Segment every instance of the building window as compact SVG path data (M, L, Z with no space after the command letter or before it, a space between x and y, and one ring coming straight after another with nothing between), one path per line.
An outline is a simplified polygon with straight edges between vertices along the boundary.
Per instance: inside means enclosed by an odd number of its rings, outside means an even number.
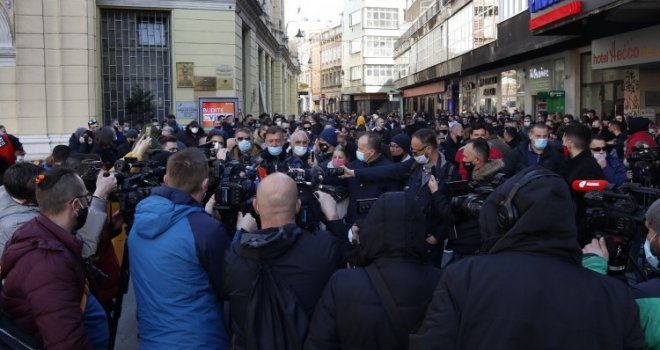
M362 11L360 10L358 10L350 14L349 21L349 26L355 26L361 23L362 21Z
M351 40L350 45L350 50L351 54L354 54L362 51L362 38L358 38L358 39Z
M395 37L385 37L365 36L364 39L364 48L363 53L364 57L392 57L393 55Z
M507 20L528 9L528 0L499 0L499 23Z
M351 80L361 80L362 78L362 67L360 66L354 66L350 68L350 76Z
M458 12L448 20L448 58L453 58L473 49L473 3L470 3Z
M385 85L391 85L393 80L393 65L366 65L364 69L364 80L366 85L376 85L380 86Z
M399 10L396 8L365 8L365 27L369 28L386 29L398 29L398 14Z
M482 46L493 41L497 38L497 22L499 18L498 13L498 0L481 0L478 6L474 5L474 18L473 22L474 30L474 48Z
M160 46L165 44L165 26L161 19L156 20L155 18L140 18L138 23L139 37L139 42L141 46Z
M101 9L101 22L100 27L101 49L102 110L104 121L116 118L122 121L142 122L151 117L162 119L169 114L172 103L170 24L169 12ZM153 110L143 115L130 115L126 108L127 103L137 88L150 92L153 96Z

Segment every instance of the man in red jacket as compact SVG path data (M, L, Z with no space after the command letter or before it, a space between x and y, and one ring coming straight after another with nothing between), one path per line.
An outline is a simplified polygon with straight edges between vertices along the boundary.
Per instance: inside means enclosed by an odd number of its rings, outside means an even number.
M58 168L37 177L36 199L39 204L40 215L26 223L16 231L5 249L1 262L1 276L5 281L0 297L0 305L12 317L19 328L41 339L46 349L91 349L98 346L107 346L107 323L101 308L92 295L86 292L85 270L81 255L83 244L74 233L85 224L91 198L81 179L73 170L66 168ZM88 323L90 314L96 315L94 322Z
M473 140L479 138L486 140L488 140L490 136L486 125L481 123L476 123L470 126L470 140ZM463 160L464 146L456 152L455 161L459 166L459 173L462 180L468 180L468 172L465 168L463 164ZM502 159L503 157L501 153L498 149L494 147L490 147L489 161L490 160Z

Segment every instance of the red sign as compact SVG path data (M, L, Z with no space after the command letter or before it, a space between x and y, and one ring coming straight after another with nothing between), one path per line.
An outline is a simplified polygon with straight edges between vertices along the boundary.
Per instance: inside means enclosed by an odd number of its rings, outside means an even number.
M575 1L570 3L569 3L562 6L544 14L533 18L530 20L529 25L530 30L534 30L540 28L549 24L568 17L581 13L582 9L582 1Z
M235 102L215 101L201 101L200 106L201 104L202 128L206 130L211 130L214 126L214 122L221 119L235 116Z

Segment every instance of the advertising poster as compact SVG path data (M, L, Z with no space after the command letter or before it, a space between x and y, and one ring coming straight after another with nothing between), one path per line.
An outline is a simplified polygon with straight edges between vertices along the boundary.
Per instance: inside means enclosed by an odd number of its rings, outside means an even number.
M200 123L204 130L208 131L212 129L215 121L231 116L235 117L236 112L239 108L238 103L238 99L234 98L199 98Z

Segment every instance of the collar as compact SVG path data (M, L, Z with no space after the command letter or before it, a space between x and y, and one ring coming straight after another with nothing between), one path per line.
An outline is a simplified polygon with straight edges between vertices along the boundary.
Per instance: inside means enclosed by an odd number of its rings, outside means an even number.
M82 241L78 240L75 234L67 231L42 214L39 214L36 218L37 223L44 229L50 233L59 241L64 245L77 257L81 257L83 244Z

